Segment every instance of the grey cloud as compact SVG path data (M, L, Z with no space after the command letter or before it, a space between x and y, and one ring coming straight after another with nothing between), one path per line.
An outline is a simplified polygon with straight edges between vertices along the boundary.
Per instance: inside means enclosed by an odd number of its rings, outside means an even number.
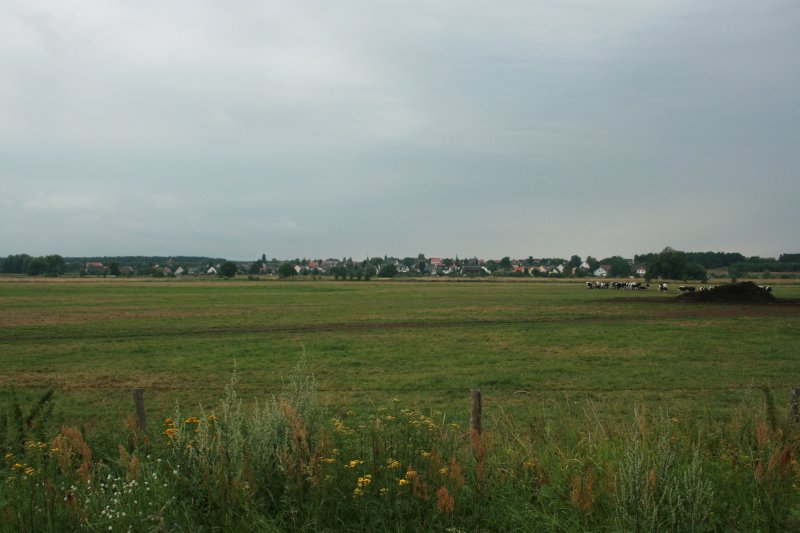
M0 25L0 182L4 196L0 253L49 253L55 246L69 246L64 254L127 253L205 253L247 259L267 247L274 256L446 253L489 256L636 253L672 245L691 249L724 248L771 256L800 246L790 228L797 225L800 92L800 9L791 1L675 2L441 2L244 2L231 6L212 1L85 4L77 0L55 3L9 2ZM84 216L60 223L70 211Z

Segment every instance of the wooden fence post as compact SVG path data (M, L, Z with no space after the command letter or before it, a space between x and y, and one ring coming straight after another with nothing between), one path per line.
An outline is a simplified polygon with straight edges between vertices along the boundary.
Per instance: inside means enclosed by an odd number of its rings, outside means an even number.
M481 423L482 409L481 392L478 388L471 391L471 406L470 429L479 435L481 432Z
M146 418L143 393L145 389L137 387L132 389L133 399L135 407L137 423L138 427L142 432L146 432Z
M798 411L798 386L793 386L791 393L791 403L793 422L795 423L800 422L800 417Z

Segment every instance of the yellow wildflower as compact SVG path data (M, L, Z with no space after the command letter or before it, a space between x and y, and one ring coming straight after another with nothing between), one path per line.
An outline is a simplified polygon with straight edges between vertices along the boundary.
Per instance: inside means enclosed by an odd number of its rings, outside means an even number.
M215 421L216 419L215 415L211 414L213 415L208 415L207 418L208 421Z
M354 468L364 463L363 462L363 461L355 459L350 461L349 461L348 465L345 466L348 468Z
M401 466L400 462L395 459L391 458L387 460L387 467L391 469L395 469L400 467Z
M400 486L404 486L408 484L409 482L408 480L403 478L404 479L399 479L398 483L399 483Z
M9 452L7 452L4 457L7 460L11 460L9 459L13 458L13 453Z
M386 496L388 495L390 491L389 488L381 488L379 491L380 495L382 496Z
M35 473L35 469L31 467L27 467L23 472L26 476L29 476L34 474Z
M445 467L440 468L438 472L442 475L446 475L448 473L448 469L445 465Z
M196 417L192 416L188 418L185 421L186 424L195 424L199 423L199 419Z

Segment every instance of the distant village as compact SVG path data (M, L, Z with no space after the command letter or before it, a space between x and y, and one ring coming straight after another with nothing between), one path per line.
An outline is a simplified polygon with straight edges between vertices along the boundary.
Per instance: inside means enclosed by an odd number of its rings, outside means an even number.
M305 259L283 260L262 258L254 261L214 261L201 263L168 259L162 264L121 264L117 261L88 261L82 264L80 275L103 276L154 276L158 277L207 276L255 275L289 277L294 276L332 276L345 279L362 279L371 277L420 276L521 276L546 277L605 277L610 276L645 277L647 273L645 264L635 264L633 260L614 257L604 263L587 256L585 260L576 255L569 259L540 258L514 259L507 257L499 259L425 257L421 254L416 257L397 258L388 256L368 258L359 261L351 258ZM224 271L225 265L235 265L236 271Z
M246 276L256 279L272 276L281 278L321 276L350 280L402 277L500 277L595 278L692 279L704 281L710 278L736 278L745 274L764 278L775 277L797 279L800 275L800 253L783 253L778 258L754 256L748 257L736 252L684 252L667 247L662 252L637 255L632 259L614 256L598 260L590 256L584 257L574 255L569 258L537 258L513 259L507 256L500 259L430 257L420 254L414 257L369 257L359 261L349 257L321 259L267 259L266 254L253 261L233 261L222 258L191 256L157 257L133 256L101 257L63 257L59 255L35 256L24 254L10 255L0 260L0 273L39 276L150 277L225 277Z

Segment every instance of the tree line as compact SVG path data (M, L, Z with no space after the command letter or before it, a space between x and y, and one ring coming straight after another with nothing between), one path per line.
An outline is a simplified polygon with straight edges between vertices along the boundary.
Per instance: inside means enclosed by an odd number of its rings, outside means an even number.
M27 254L18 254L14 255L9 255L0 262L0 272L9 274L50 275L57 276L66 272L67 264L63 257L56 254L44 256L31 256Z
M668 247L660 252L635 255L633 261L619 256L608 257L598 260L590 256L583 260L576 254L569 259L549 258L511 260L508 255L499 260L480 261L476 259L443 258L440 263L456 272L466 266L479 265L495 276L588 277L602 264L610 277L628 277L636 275L635 267L640 265L646 267L646 279L687 279L708 280L708 270L726 268L732 278L748 273L760 272L766 277L772 273L800 272L800 253L783 253L778 259L758 256L747 257L737 252L685 252ZM33 256L26 254L14 254L0 260L0 273L56 276L68 273L90 273L85 270L85 264L95 262L104 264L104 274L120 275L120 265L134 267L127 275L152 276L166 275L160 265L182 266L185 273L193 266L217 265L220 276L232 277L239 273L260 274L276 274L283 278L296 276L295 265L300 266L301 273L317 275L324 274L317 268L307 268L314 263L305 259L281 261L274 258L269 262L265 255L250 263L228 261L224 259L198 256L114 256L65 258L59 255ZM373 257L360 262L345 257L326 273L341 280L367 280L377 277L391 278L399 274L397 265L405 265L411 269L410 275L425 274L431 261L421 254L416 257L408 257L398 260L386 257ZM529 267L546 266L545 271ZM559 266L558 272L550 269Z

